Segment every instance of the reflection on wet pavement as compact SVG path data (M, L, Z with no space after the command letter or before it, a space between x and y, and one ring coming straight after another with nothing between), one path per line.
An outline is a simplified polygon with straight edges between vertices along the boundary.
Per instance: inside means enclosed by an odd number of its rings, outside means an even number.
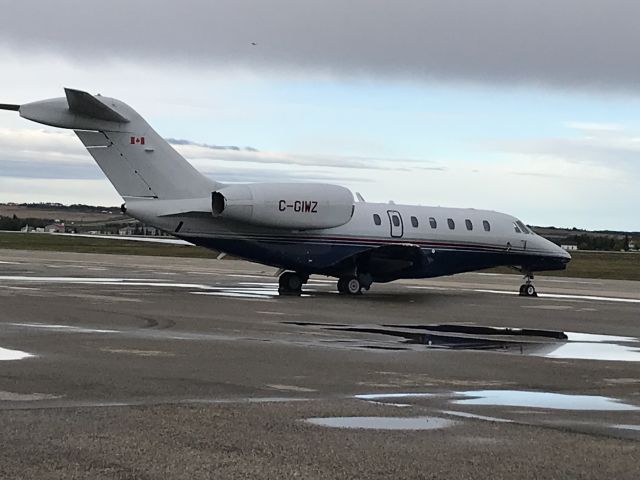
M118 330L104 329L96 329L65 325L48 324L36 323L17 323L11 322L5 324L14 326L50 330L58 330L67 332L84 333L118 333Z
M327 331L369 334L373 338L378 337L375 342L365 344L361 341L353 345L358 348L385 350L418 350L425 349L478 350L553 358L640 362L640 344L636 338L630 337L550 330L484 326L461 324L405 325L400 324L366 325L324 324L309 322L282 322L286 324L313 328ZM345 341L336 339L333 343Z
M29 353L17 350L13 350L0 347L0 361L20 360L27 358L35 356Z
M327 417L325 418L309 418L306 422L316 425L336 428L359 429L394 430L428 430L444 428L451 426L456 422L442 418L434 417Z
M505 406L533 408L572 410L617 411L633 411L640 410L640 407L620 402L619 400L600 396L564 394L545 392L510 390L474 390L470 391L455 392L456 396L468 397L463 399L452 400L452 403L460 405L476 405Z
M0 391L0 401L21 402L39 401L44 400L49 400L61 398L61 396L57 395L38 393L27 393L29 394L11 392L5 391Z
M433 397L436 394L430 393L377 393L375 394L358 394L353 396L356 398L366 400L379 400L386 399L409 398Z
M612 343L569 342L561 345L550 345L547 347L542 347L536 352L531 354L552 358L593 360L618 361L629 361L636 362L640 361L640 349L624 345L620 345Z
M490 416L479 415L466 412L456 411L450 411L442 411L441 413L451 416L455 416L463 418L468 418L486 421L492 422L503 423L513 423L513 421L508 419L499 418Z
M626 430L640 431L640 425L632 425L621 424L617 425L612 425L613 428L621 429Z

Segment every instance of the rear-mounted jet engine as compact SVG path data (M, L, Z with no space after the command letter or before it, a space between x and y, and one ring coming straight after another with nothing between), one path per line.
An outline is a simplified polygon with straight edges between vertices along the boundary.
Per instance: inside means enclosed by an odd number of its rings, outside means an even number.
M345 224L351 219L354 209L353 195L349 189L340 186L325 184L259 183L255 184L227 186L212 193L211 204L213 216L256 225L287 229L320 229L337 227Z

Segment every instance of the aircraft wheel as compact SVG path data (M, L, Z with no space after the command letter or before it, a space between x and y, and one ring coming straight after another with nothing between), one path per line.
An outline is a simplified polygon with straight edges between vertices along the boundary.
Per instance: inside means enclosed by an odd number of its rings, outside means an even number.
M279 288L278 290L279 294L300 295L302 290L303 280L300 275L295 272L284 272L279 278Z
M524 284L520 286L519 294L520 296L533 297L537 297L537 293L535 288L533 284Z
M340 294L355 295L361 294L365 288L357 277L343 277L338 279L338 290Z
M362 285L360 281L357 277L353 277L346 279L346 292L351 295L354 295L361 294L363 289Z

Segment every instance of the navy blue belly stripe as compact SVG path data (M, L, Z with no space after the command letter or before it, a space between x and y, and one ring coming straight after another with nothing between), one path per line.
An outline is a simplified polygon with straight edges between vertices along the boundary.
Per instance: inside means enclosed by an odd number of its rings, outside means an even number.
M492 252L507 252L506 245L499 245L468 242L451 242L405 239L401 238L397 239L362 237L318 236L274 235L266 234L189 234L194 238L210 238L257 241L268 243L286 244L305 243L324 245L375 247L390 245L416 245L422 248L434 248L450 250L458 250ZM515 253L526 253L530 254L541 253L546 253L545 251L531 248L525 249L512 246L510 252Z

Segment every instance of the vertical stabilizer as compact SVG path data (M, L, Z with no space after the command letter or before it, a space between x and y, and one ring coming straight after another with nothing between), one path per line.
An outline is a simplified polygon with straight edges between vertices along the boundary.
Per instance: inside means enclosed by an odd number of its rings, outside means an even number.
M123 197L137 197L167 199L182 199L208 197L219 185L199 172L170 146L139 114L125 103L115 99L71 89L65 89L66 98L51 99L17 106L5 105L6 109L19 110L21 116L36 122L62 128L73 129L118 192Z

